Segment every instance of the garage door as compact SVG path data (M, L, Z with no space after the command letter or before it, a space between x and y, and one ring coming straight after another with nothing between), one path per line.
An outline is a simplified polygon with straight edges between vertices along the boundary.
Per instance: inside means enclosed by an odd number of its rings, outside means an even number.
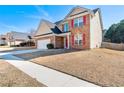
M47 49L47 44L50 43L50 39L46 39L44 40L38 40L37 43L37 48L40 49Z

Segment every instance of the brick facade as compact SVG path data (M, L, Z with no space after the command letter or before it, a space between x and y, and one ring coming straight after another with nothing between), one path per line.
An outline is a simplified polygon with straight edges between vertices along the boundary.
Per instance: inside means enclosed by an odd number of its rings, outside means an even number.
M51 22L45 21L43 21L47 23L45 24L43 24L47 27L45 28L43 25L39 31L40 35L42 35L42 36L38 36L36 40L50 39L51 43L54 44L55 48L63 48L86 49L94 48L96 47L94 46L99 44L100 47L101 38L100 31L102 31L100 25L101 27L99 20L100 22L99 17L97 12L97 15L94 15L98 9L91 11L89 11L89 9L78 7L77 7L70 11L70 12L65 18L58 23L52 24ZM57 29L53 29L59 32L55 32L52 30L50 30L56 27L49 27L54 25L58 27L60 31L60 33ZM49 35L45 35L40 33L42 30L47 33L47 30L50 34ZM96 19L92 19L93 16ZM75 25L74 27L74 22L76 22ZM97 23L96 24L96 25L93 24ZM50 25L50 26L48 25L49 23ZM93 33L96 32L96 34ZM68 31L63 31L66 30ZM98 26L98 30L97 28ZM69 35L69 39L68 37ZM76 41L75 39L76 37ZM76 19L77 18L79 19Z
M56 48L64 48L64 37L56 36L55 39L56 44L55 42L56 45Z
M56 36L47 36L45 37L39 37L35 39L36 41L36 43L39 39L40 40L50 39L50 44L51 42L54 46L54 48L64 48L64 37ZM37 43L36 44L37 47Z
M74 28L74 25L72 28L72 20L74 19L68 20L69 26L69 30L71 31L71 35L68 37L70 37L69 42L70 47L69 45L70 48L83 49L89 49L90 47L90 16L88 13L87 15L83 15L86 17L85 22L86 22L82 27L78 27ZM73 44L72 40L73 36L77 34L78 33L82 34L84 39L85 39L85 43L81 43L84 45L77 45L74 43L73 45L72 42ZM83 20L83 16L81 16L82 18ZM73 22L73 24L74 24L74 23ZM63 26L63 25L62 24L62 26ZM83 40L83 42L84 42L84 41Z
M85 24L81 27L75 28L71 28L71 35L70 39L71 43L70 46L71 44L71 48L82 49L89 49L90 47L90 19L89 15L85 15L86 17L86 24ZM79 33L83 35L83 38L85 38L85 41L82 42L86 42L81 44L83 45L76 45L75 42L73 46L72 43L72 35L78 34L76 33ZM82 16L82 18L83 18L83 17Z
M66 45L70 45L69 46L69 48L82 49L89 49L90 47L90 19L89 15L83 15L86 17L86 21L85 19L86 23L81 27L75 27L77 28L72 27L72 20L74 19L68 20L69 25L69 29L71 33L69 36L69 44ZM44 37L39 37L35 40L37 41L38 40L50 39L51 43L55 45L53 46L56 48L64 48L64 43L67 44L66 43L68 42L66 41L64 42L64 39L66 37L60 36L42 36ZM74 43L76 42L72 42L73 36L74 36L78 33L82 34L83 38L82 37L83 40L81 41L83 41L81 45L78 45ZM83 16L81 16L82 18L83 20ZM63 26L62 24L61 27Z

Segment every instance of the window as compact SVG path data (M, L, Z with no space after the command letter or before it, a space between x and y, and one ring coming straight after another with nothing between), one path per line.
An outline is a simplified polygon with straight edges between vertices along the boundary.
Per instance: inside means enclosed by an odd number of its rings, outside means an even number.
M79 27L83 26L83 18L81 16L79 19Z
M74 20L74 27L78 27L78 18L77 18L75 19Z
M79 27L83 26L83 18L82 17L74 19L74 27Z
M82 43L82 34L79 34L78 37L78 44L81 45Z
M64 26L64 32L69 31L69 27L68 23L65 23Z
M74 36L74 40L75 44L80 45L82 45L82 34L77 34Z
M74 39L75 44L78 44L78 35L76 35L75 34Z

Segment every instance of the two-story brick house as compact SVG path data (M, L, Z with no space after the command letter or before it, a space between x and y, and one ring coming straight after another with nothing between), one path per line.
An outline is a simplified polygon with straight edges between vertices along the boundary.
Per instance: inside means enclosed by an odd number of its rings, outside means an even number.
M49 43L51 43L53 44L55 48L67 48L67 49L71 48L82 49L99 48L101 46L102 38L102 23L100 10L99 8L97 9L92 10L78 6L76 7L75 7L66 15L64 19L55 23L50 22L46 20L41 20L40 24L35 35L35 37L37 44L36 44L38 49L47 49L46 45Z

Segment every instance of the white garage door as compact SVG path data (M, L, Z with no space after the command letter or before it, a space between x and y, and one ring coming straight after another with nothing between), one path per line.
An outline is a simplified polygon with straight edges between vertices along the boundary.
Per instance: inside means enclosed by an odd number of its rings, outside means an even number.
M47 49L47 44L50 43L50 39L46 39L44 40L38 40L37 43L37 48L40 49Z

